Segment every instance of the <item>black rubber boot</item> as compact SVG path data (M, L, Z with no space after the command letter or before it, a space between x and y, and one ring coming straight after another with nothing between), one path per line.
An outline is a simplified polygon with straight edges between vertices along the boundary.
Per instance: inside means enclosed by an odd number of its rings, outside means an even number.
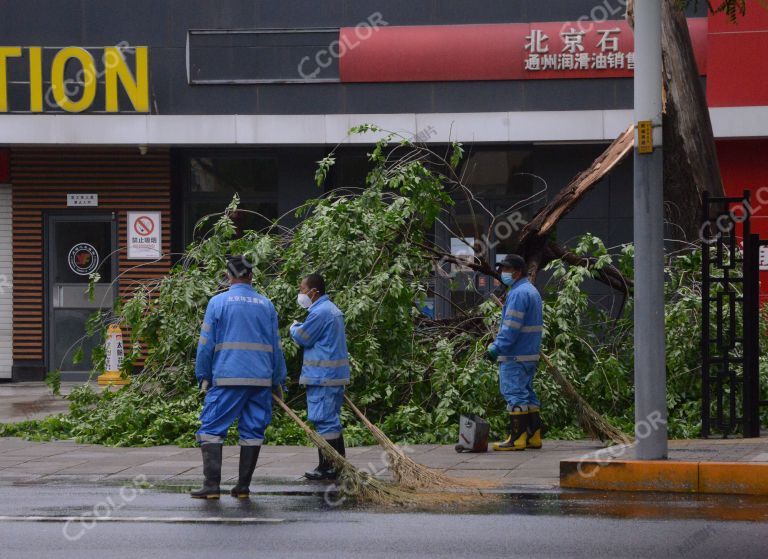
M541 449L542 445L541 426L542 426L539 408L529 408L529 413L528 434L526 446L527 449Z
M201 446L201 450L203 458L203 463L204 483L202 488L191 492L191 497L201 499L220 499L220 487L223 445L215 443L206 443Z
M331 463L326 459L322 451L318 448L319 463L317 467L312 471L305 472L304 476L307 480L316 481L330 479L329 474L332 469Z
M319 460L319 465L315 470L304 474L306 479L313 481L334 480L338 478L338 473L336 469L330 461L326 459L322 452L318 448ZM326 440L341 456L345 456L345 448L343 439L343 435L335 439Z
M334 448L342 457L346 456L345 450L345 446L343 437L343 433L338 438L328 442L334 447Z
M514 451L525 450L528 436L529 412L516 406L509 414L508 437L505 441L499 442L493 444L493 449L497 451Z
M240 452L239 471L239 477L237 485L230 491L233 497L244 499L249 498L250 492L249 486L256 466L261 446L241 446Z

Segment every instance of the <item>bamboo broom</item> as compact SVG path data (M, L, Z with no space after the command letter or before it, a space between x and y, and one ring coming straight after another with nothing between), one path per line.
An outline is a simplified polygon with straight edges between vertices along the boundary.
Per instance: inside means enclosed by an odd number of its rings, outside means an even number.
M474 494L462 494L442 492L415 492L384 481L379 480L368 473L360 470L337 452L318 434L313 430L292 411L283 400L273 395L275 401L305 432L310 439L323 453L339 472L338 484L351 499L359 503L371 503L384 505L407 506L431 506L470 502L480 497L487 498L478 492Z
M356 407L346 394L345 401L368 429L378 443L386 452L390 461L390 469L395 479L398 483L407 487L416 489L421 488L426 489L471 488L490 487L497 485L492 482L483 480L473 480L469 479L461 480L451 477L416 462L406 455L402 449L394 443Z
M609 423L603 416L593 409L590 405L579 393L570 381L557 369L548 356L542 353L541 355L550 373L563 390L564 395L575 405L577 418L580 425L592 438L604 441L609 440L618 444L628 444L633 441L630 437Z

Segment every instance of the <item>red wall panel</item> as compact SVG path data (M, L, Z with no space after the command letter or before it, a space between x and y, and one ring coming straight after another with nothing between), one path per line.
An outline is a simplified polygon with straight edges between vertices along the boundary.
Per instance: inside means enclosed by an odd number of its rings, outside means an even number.
M584 31L582 52L592 56L598 54L599 30L618 29L620 52L625 56L634 50L633 32L623 20L601 22L547 22L543 23L381 27L374 30L366 30L362 37L358 28L342 28L340 34L340 78L342 82L402 82L547 79L632 77L632 69L562 69L538 71L526 70L525 61L530 53L526 48L527 38L534 29L547 34L548 55L562 56L566 52L561 32L571 30ZM704 17L688 20L699 70L702 74L706 73L707 59L707 21Z
M726 194L730 196L740 196L746 188L751 191L751 201L753 212L751 220L751 231L759 234L761 239L768 239L768 168L765 164L768 147L768 140L760 140L730 140L717 142L717 153ZM761 291L761 300L764 304L768 303L768 271L760 271Z
M737 23L731 23L723 13L709 18L707 90L708 102L711 107L736 106L757 106L768 105L768 16L768 10L755 1L747 4L746 16L738 18Z

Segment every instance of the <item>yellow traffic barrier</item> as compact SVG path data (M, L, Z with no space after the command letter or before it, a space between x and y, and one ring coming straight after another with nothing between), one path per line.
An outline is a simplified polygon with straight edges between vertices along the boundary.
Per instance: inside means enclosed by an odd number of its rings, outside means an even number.
M122 377L120 370L124 356L124 349L121 328L116 324L110 324L107 330L107 338L105 344L106 364L104 373L98 376L97 380L99 385L127 385L130 381Z

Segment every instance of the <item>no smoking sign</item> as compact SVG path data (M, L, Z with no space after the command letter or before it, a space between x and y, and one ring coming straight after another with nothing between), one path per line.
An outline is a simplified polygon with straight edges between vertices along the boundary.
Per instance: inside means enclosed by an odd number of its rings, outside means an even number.
M137 217L135 221L133 226L135 233L141 236L146 236L150 235L154 232L155 228L155 222L153 218L146 215L142 215Z
M128 225L127 229L128 237L128 259L157 259L162 256L161 223L161 212L128 212Z

